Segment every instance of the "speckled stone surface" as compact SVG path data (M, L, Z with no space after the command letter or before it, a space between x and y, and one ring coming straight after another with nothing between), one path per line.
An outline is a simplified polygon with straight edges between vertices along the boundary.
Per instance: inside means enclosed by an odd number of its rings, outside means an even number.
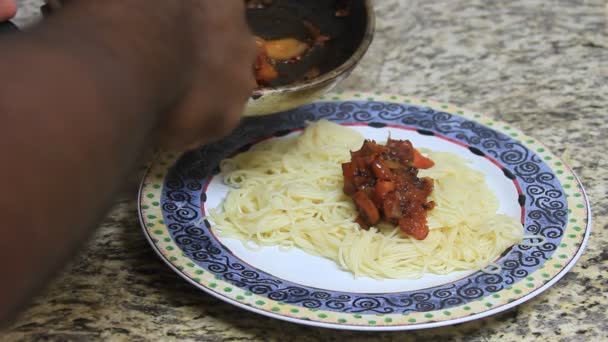
M368 333L337 331L301 326L271 319L244 311L211 297L187 284L165 266L147 245L138 225L135 201L136 187L122 197L90 243L58 279L0 336L0 340L90 340L132 341L159 340L246 341L260 340L335 341L423 341L608 341L608 251L608 157L608 57L607 4L605 0L570 1L562 0L495 1L473 0L436 1L432 0L377 0L378 32L369 54L342 88L405 94L449 102L504 120L541 140L556 153L565 155L586 186L594 213L594 229L586 252L573 270L548 291L518 307L492 317L456 326L412 332ZM35 23L39 1L20 1L19 24Z

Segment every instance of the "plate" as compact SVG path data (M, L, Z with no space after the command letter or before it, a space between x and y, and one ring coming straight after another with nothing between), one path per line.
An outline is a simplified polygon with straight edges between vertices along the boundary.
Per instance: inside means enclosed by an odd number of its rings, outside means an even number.
M168 266L193 285L220 299L245 309L268 316L301 324L350 330L409 330L456 324L492 315L520 304L548 289L570 269L582 253L590 234L590 207L583 188L573 171L560 159L539 142L504 123L454 106L409 97L361 93L338 93L294 110L269 116L247 119L230 136L219 142L182 155L160 152L151 164L141 184L139 196L139 214L144 233L153 248ZM412 140L415 146L453 152L471 161L473 167L485 173L489 184L499 198L501 212L522 220L526 233L542 235L545 240L542 245L534 247L516 245L501 255L497 262L503 269L497 274L478 272L457 272L446 275L428 275L416 280L377 280L369 278L354 278L350 273L340 270L333 262L298 250L282 251L277 247L266 247L254 252L235 239L219 238L205 212L221 203L228 189L217 176L219 162L224 158L247 149L260 140L294 134L308 122L325 119L355 128L367 137L382 140L390 132L393 137Z

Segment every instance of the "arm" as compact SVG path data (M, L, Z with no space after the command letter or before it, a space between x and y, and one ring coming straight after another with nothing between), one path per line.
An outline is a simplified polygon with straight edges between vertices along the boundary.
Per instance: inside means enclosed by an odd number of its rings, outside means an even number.
M223 53L231 53L233 49L242 49L241 54L228 62L246 65L220 75L205 65L214 63L195 40L214 34L211 27L200 26L195 34L193 23L213 21L187 8L195 2L199 4L207 1L159 1L155 7L141 0L108 0L103 2L82 1L70 6L35 30L0 40L2 83L0 87L0 144L3 148L0 158L0 187L5 191L0 201L0 212L3 216L0 243L0 322L7 318L34 293L46 278L55 272L85 239L112 204L112 198L144 149L159 136L167 137L167 144L180 147L202 142L199 137L216 130L223 134L234 125L250 87L246 73L250 73L248 44L233 44L229 47L214 46ZM228 95L226 101L200 95L210 81ZM231 38L248 39L243 23L238 34ZM238 7L228 5L225 13L234 13L239 21ZM184 129L185 141L173 129ZM219 127L208 124L212 120L219 122ZM227 87L232 82L233 94ZM230 80L218 80L222 75Z

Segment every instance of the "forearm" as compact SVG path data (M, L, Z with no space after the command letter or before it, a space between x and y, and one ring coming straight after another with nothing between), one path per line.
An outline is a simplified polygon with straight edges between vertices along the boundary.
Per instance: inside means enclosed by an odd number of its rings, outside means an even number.
M86 23L80 15L92 8L83 7L64 14L39 30L25 34L17 39L0 41L2 85L0 91L0 144L5 150L0 156L1 173L0 183L5 195L0 198L0 212L3 217L0 245L0 321L6 318L52 271L56 270L88 234L112 203L112 198L154 134L160 113L172 100L172 88L159 86L172 80L169 70L172 62L168 57L166 65L156 61L159 70L150 62L142 67L136 66L139 58L154 58L155 51L139 51L134 55L122 54L121 44L132 44L148 32L140 31L126 38L111 32L99 36L91 26L102 22L112 24L112 15L95 17L100 22ZM152 30L150 34L161 34Z

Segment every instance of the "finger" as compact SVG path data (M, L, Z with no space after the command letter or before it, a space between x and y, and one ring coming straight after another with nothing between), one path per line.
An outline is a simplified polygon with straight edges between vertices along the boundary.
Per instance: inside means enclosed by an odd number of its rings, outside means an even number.
M174 112L167 116L168 121L162 124L162 135L160 138L160 143L163 148L173 150L181 150L188 149L212 142L230 133L239 124L244 107L244 100L229 102L221 99L215 104L210 104L209 101L214 101L215 96L206 95L201 91L193 91L190 96L176 108Z
M15 16L17 11L16 1L14 0L0 0L0 22L8 20Z

